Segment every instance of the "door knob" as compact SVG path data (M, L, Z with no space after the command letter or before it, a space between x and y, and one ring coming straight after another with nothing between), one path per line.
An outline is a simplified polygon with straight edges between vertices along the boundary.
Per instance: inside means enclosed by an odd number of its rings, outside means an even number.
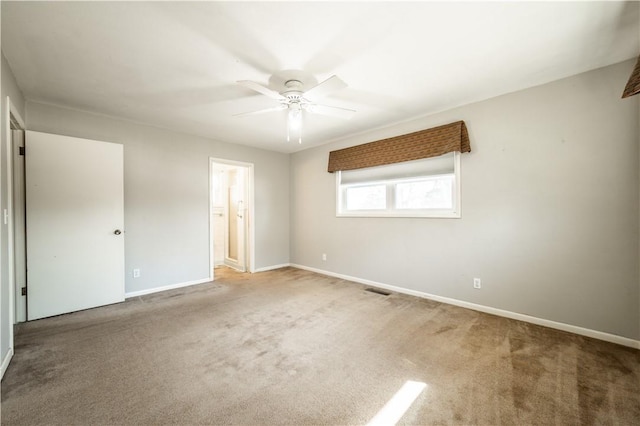
M119 235L123 232L121 230L117 229L114 231L115 236L116 235Z

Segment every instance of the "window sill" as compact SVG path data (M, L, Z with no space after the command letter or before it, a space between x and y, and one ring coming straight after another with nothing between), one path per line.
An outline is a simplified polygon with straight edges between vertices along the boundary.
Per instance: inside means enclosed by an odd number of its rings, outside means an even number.
M431 218L454 219L460 219L461 216L460 212L419 212L408 212L404 213L394 212L393 213L389 212L337 212L336 217L380 218Z

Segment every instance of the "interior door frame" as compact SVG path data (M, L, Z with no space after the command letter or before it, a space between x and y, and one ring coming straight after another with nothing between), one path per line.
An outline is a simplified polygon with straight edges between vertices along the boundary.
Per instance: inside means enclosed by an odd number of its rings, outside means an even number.
M248 178L246 184L246 191L248 195L245 220L245 250L247 258L244 263L248 266L247 270L251 273L255 273L255 229L254 225L255 209L254 184L254 164L246 162L210 157L209 160L209 235L210 259L209 263L210 279L215 280L214 273L215 260L214 255L214 245L213 206L212 187L214 168L214 163L243 167L247 169Z
M14 251L14 239L15 241L13 226L13 212L14 208L13 203L13 141L11 123L11 116L16 121L21 130L25 130L25 123L18 110L12 102L8 95L5 102L5 115L3 118L5 121L5 139L7 158L7 168L6 172L7 184L7 247L0 247L0 253L3 249L7 249L7 258L9 294L9 316L11 323L9 327L9 344L8 353L6 359L0 360L1 364L0 378L2 377L14 353L14 334L13 327L16 322L15 313L15 288Z

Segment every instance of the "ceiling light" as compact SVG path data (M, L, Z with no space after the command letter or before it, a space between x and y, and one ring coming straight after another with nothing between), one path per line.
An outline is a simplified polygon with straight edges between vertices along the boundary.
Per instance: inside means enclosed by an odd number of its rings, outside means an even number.
M234 116L248 116L287 109L287 141L289 141L292 133L297 134L298 142L302 143L302 110L312 113L348 119L356 112L346 108L316 104L309 99L320 98L340 89L347 87L346 83L334 75L304 92L302 80L292 79L285 81L285 90L277 92L267 87L255 82L247 80L237 81L244 86L278 101L280 105L255 111L238 114Z
M298 135L298 142L301 143L302 141L302 111L301 107L299 103L290 103L288 113L287 136L287 141L291 140L290 139L290 135L293 133Z

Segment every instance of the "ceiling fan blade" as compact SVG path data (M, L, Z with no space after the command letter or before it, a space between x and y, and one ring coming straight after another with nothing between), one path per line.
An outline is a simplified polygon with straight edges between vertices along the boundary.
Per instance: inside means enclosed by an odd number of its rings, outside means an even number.
M318 99L323 97L333 92L347 87L347 84L335 75L333 75L319 84L304 92L304 97L311 100Z
M255 82L247 80L243 80L241 81L237 81L237 83L246 87L269 97L273 99L280 100L286 100L286 98L277 92Z
M343 108L331 106L314 104L308 104L305 108L308 112L335 117L346 119L350 119L356 111L354 110Z
M280 106L268 108L255 111L247 112L238 114L234 114L235 117L241 117L245 116L256 115L271 112L283 110L288 108L288 106L286 105L278 105Z

